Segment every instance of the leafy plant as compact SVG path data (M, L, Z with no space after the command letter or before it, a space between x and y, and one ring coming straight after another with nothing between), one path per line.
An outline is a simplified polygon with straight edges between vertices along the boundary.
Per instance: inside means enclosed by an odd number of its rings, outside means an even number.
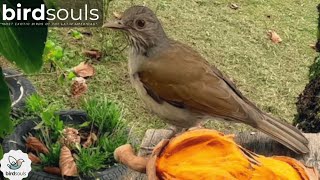
M4 136L13 129L13 124L9 116L11 104L10 96L9 95L9 91L4 79L1 67L0 68L0 108L0 137L2 137ZM1 27L0 30L1 32ZM0 44L1 46L1 41Z
M89 99L85 99L83 103L83 106L87 113L90 119L99 129L99 133L111 132L119 126L122 126L122 120L121 122L122 115L122 111L116 103L105 98L98 97L94 97Z
M82 33L76 30L71 30L70 32L73 38L77 40L79 40L83 38L83 37Z
M309 79L312 80L318 77L319 77L320 73L320 56L318 56L314 59L314 63L310 66L309 73Z
M92 98L84 100L83 105L84 109L87 111L88 116L90 120L98 129L99 138L98 143L98 147L100 147L102 152L113 153L115 149L121 145L126 143L128 138L128 134L127 129L125 125L122 120L122 111L120 107L116 103L105 98L97 97L92 97ZM105 164L111 164L115 163L113 156L109 156L106 160Z
M128 134L127 129L123 127L119 127L111 134L105 134L104 136L100 137L98 144L105 152L110 152L110 153L114 152L115 149L124 144L127 143L128 138ZM110 164L114 163L115 161L113 156L110 156L107 160Z
M112 155L111 153L104 153L99 150L100 149L94 148L83 148L81 149L80 149L77 157L76 158L77 168L78 166L79 171L86 175L93 175L93 171L94 172L101 169L106 167L105 162L108 157Z
M44 108L48 106L48 104L42 97L37 94L33 94L29 96L26 100L26 106L28 111L36 114L39 114L44 111Z
M54 142L58 139L64 127L64 123L60 120L59 116L54 112L58 111L59 107L54 104L48 104L45 100L45 99L40 96L36 94L32 94L34 95L29 96L26 102L26 104L28 111L35 114L41 118L41 122L35 127L36 131L38 128L41 132L40 137L45 143L49 148L53 141Z
M0 144L0 159L4 158L3 157L3 153L4 154L2 146Z
M46 43L43 55L43 60L46 62L50 63L51 67L51 69L54 68L54 69L58 67L61 70L63 67L63 65L61 61L64 55L64 51L62 47L58 45L55 44L52 40L48 40Z
M48 166L59 167L59 163L61 147L60 143L55 143L50 146L49 154L45 155L46 154L40 154L41 164L43 166Z
M46 146L49 147L57 141L61 134L64 127L63 121L60 120L59 115L55 114L56 110L53 106L50 106L44 110L40 115L41 119L41 121L35 128L35 129L39 129L41 133L39 135L42 140L43 138L43 142L45 142Z
M87 136L87 140L81 144L76 144L73 148L72 153L75 158L78 170L82 174L90 176L95 172L103 168L110 167L115 163L115 161L112 154L117 147L127 142L128 134L126 127L122 121L122 110L115 102L107 100L106 98L93 97L93 98L84 101L83 104L88 114L90 120L79 125L74 125L81 130L78 131L85 134L97 133L97 137L90 140L89 136ZM61 138L64 131L64 124L55 113L57 111L58 107L53 104L49 104L43 100L41 96L37 95L33 95L27 100L28 108L29 110L41 117L41 122L34 128L36 131L36 137L48 147L50 147L49 154L40 154L41 163L41 167L45 167L50 166L55 167L59 166L60 155L62 144ZM89 141L91 141L90 145L86 146L84 144ZM79 138L83 136L80 133Z
M42 63L42 57L44 46L47 36L48 28L47 26L41 27L17 27L5 26L0 28L0 51L1 55L5 57L9 61L16 65L24 71L28 73L36 72L41 69ZM11 103L8 89L7 85L4 80L2 70L0 70L0 110L0 137L3 137L4 135L12 130L12 122L9 117ZM27 0L23 0L19 2L21 3L29 7L29 8L38 7L39 5L44 3L43 0L35 0L31 1ZM12 1L6 0L2 2L12 6ZM32 20L26 21L30 23L35 22ZM4 20L0 19L0 24L2 24ZM0 14L2 14L1 9Z

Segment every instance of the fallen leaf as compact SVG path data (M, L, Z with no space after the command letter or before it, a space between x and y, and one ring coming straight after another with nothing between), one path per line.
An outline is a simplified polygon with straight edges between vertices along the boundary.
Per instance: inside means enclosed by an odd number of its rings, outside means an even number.
M48 154L49 152L48 148L37 138L35 137L29 136L26 140L26 145L27 149L40 153Z
M51 174L59 176L61 176L61 172L60 168L56 167L45 167L44 166L43 171L48 173Z
M72 96L76 98L79 97L87 91L88 87L84 78L80 77L76 77L72 85L71 86L71 92Z
M61 149L59 164L59 166L61 171L61 175L64 176L77 176L78 174L78 172L76 164L71 152L69 148L65 146L64 145Z
M130 144L125 144L115 149L114 153L114 157L116 161L127 166L127 167L131 169L139 172L144 173L146 172L146 167L149 160L149 158L140 156L135 156L135 154L134 150ZM149 179L151 179L150 177ZM154 180L153 178L152 180ZM155 168L155 165L154 166Z
M61 144L62 144L68 147L68 148L72 148L77 145L75 144L80 144L80 142L81 140L77 129L71 128L65 128L62 133L62 138L60 140Z
M28 158L30 159L33 164L40 164L41 162L40 158L34 154L30 152L28 154Z
M122 14L117 12L113 12L113 16L117 19L121 19L122 18Z
M83 147L86 148L90 147L92 145L97 141L97 137L95 133L90 133L88 137L87 136L87 140L83 143Z
M93 49L89 50L87 50L83 52L85 56L89 57L90 58L98 60L102 57L102 54L99 50Z
M239 6L237 4L233 3L232 2L229 6L230 8L235 10L239 9Z
M83 62L80 63L80 64L73 68L74 72L78 75L76 76L83 77L89 77L94 75L95 74L95 70L93 66L90 64Z
M274 31L273 30L269 30L268 33L269 36L272 41L272 42L277 43L283 42L282 41L282 40L280 36Z

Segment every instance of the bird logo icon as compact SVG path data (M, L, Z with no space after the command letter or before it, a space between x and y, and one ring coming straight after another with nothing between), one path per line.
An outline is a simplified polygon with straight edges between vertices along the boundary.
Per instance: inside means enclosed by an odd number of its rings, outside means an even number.
M9 164L6 165L12 170L16 170L19 169L22 165L23 162L26 162L22 159L18 159L18 160L15 158L11 156L9 156L8 159L9 160Z

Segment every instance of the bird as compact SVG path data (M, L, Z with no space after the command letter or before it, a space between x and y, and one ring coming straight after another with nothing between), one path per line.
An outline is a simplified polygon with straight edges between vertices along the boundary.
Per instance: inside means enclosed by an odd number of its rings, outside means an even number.
M197 127L209 119L220 119L233 122L238 122L246 124L261 131L293 151L300 154L309 152L308 141L302 133L297 128L266 113L261 110L240 92L232 81L213 65L210 65L198 52L188 45L172 39L168 37L160 21L152 10L145 6L135 5L125 10L122 14L107 22L102 27L123 31L129 42L128 68L131 83L146 106L166 122L178 128L188 128Z
M11 156L8 157L9 162L10 163L6 165L12 170L16 170L19 169L22 165L23 162L26 162L22 159L15 160L17 159Z

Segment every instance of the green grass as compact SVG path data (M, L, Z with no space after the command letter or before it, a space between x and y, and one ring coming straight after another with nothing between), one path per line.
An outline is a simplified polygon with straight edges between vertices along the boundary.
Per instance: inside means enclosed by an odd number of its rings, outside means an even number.
M298 95L304 88L308 81L309 67L313 62L316 53L308 46L316 42L317 16L317 1L287 0L280 1L276 0L238 0L232 1L241 7L237 10L229 8L230 1L222 0L212 1L208 0L172 1L167 0L155 1L148 0L142 1L128 0L126 1L112 1L109 8L109 18L113 11L123 11L132 4L145 4L153 10L157 10L157 14L169 36L190 45L201 53L210 63L215 65L223 72L234 80L241 91L250 99L258 105L261 109L285 120L291 122L296 112L295 102ZM141 137L147 128L162 128L166 125L146 110L129 82L127 71L127 62L126 50L120 51L126 46L123 34L100 28L73 28L79 31L87 31L92 32L93 36L84 36L81 40L76 40L68 33L69 29L59 28L50 28L49 38L64 49L65 55L62 59L64 66L70 68L88 59L82 55L82 51L93 48L102 50L106 55L100 62L94 62L97 72L96 76L88 79L89 92L83 97L100 96L123 104L124 114L123 118L128 122L136 134ZM69 93L70 81L59 85L56 80L57 74L30 76L39 93L44 96L48 102L60 103L69 108L81 108L81 100L71 98ZM207 126L218 129L243 130L243 126L212 121ZM284 41L280 44L273 44L268 38L267 33L270 29L275 30ZM48 64L43 67L43 72L48 72Z
M67 145L74 152L78 169L81 174L91 176L94 172L103 168L108 168L114 165L116 161L113 156L113 153L116 148L128 142L128 133L129 133L127 125L122 120L122 110L118 104L103 97L94 96L83 100L82 105L83 109L87 112L89 120L78 126L79 130L85 131L88 133L95 133L97 139L93 141L90 147L81 146L80 144L74 144L70 147ZM61 140L63 133L64 127L67 127L54 112L58 111L53 104L47 104L44 98L36 94L34 94L28 98L26 102L28 112L34 115L41 117L42 121L38 123L34 129L37 130L35 136L48 147L50 148L49 154L40 154L39 156L41 160L41 166L53 166L58 167L59 163L61 147L65 146Z
M85 175L93 175L93 172L100 170L103 168L105 168L105 162L108 156L112 155L110 154L102 153L99 149L87 148L89 149L82 148L79 152L76 162L79 170L81 172Z
M26 107L28 112L30 112L40 115L40 113L44 111L44 108L48 106L48 105L44 98L43 98L37 94L33 94L29 96L28 96L26 100Z
M128 132L129 132L128 128L122 119L122 112L123 112L118 104L103 97L91 97L84 100L82 104L83 109L86 110L90 120L98 129L98 133L97 135L101 137L98 140L98 146L102 152L109 152L110 154L105 160L105 164L114 164L115 161L112 155L111 155L117 147L127 143L128 139Z
M40 154L41 164L41 166L45 167L49 166L50 167L59 167L59 163L61 150L61 144L59 143L53 143L49 148L49 154L45 155L44 154Z
M83 109L86 110L91 122L92 122L98 127L98 131L101 132L113 132L118 126L122 126L122 120L121 122L122 116L122 112L119 106L115 103L105 98L101 97L93 97L84 100L83 105Z

